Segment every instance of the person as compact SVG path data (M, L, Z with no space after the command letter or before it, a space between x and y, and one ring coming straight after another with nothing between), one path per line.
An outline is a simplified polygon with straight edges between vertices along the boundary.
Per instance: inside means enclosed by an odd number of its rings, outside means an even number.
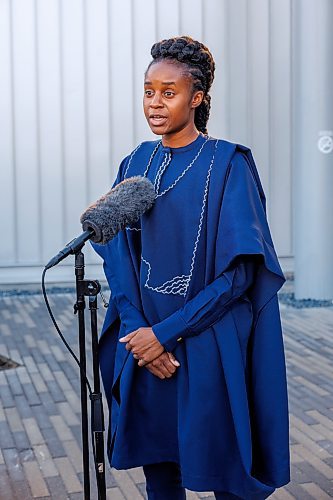
M266 215L266 200L250 147L208 135L207 126L211 103L209 92L214 78L215 63L209 48L186 35L158 41L151 48L152 59L144 75L144 113L152 132L161 138L142 142L121 161L113 187L133 176L146 176L153 184L157 195L153 207L106 245L92 244L104 262L104 268L111 292L110 301L100 338L100 365L109 411L108 454L110 465L117 469L127 469L143 465L148 499L175 500L186 498L185 488L196 491L213 491L217 499L266 499L274 490L290 481L289 430L285 357L277 292L285 281L274 247Z

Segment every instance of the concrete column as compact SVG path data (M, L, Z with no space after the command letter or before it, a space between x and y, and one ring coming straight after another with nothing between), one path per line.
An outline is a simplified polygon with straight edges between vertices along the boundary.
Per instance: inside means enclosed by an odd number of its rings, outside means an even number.
M294 146L293 163L293 190L294 210L293 214L295 267L295 299L333 299L333 29L333 0L292 0L293 40L292 72L293 76L293 142Z

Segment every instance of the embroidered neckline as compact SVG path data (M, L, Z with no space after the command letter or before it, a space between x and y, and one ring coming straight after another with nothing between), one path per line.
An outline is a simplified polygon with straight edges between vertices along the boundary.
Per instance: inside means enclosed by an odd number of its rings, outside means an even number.
M161 147L161 152L164 152L164 159L162 163L159 167L154 181L154 186L156 193L156 198L161 197L173 188L174 188L179 181L187 172L193 165L197 159L200 155L205 145L211 138L208 135L200 134L194 141L187 145L177 148ZM163 192L159 193L159 189L162 176L167 167L170 163L172 159L171 151L178 150L179 153L192 149L196 144L200 143L199 139L204 139L204 141L201 145L198 152L189 164L185 168L183 171L168 188L166 188ZM156 145L152 152L147 164L146 168L142 176L147 177L149 169L157 151L163 143L160 139ZM140 143L134 150L131 155L126 169L124 175L124 179L125 179L133 158L138 149L142 146L143 143Z
M208 134L204 134L200 131L199 133L195 140L188 144L183 146L177 147L163 146L162 141L161 144L162 151L169 152L173 153L171 154L176 154L185 152L195 148L200 142L208 137Z

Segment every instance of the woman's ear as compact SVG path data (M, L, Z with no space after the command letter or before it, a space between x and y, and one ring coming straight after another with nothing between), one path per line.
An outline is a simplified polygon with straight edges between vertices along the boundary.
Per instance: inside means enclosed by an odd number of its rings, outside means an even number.
M202 103L204 96L204 92L202 91L197 91L193 94L191 107L194 108L198 107Z

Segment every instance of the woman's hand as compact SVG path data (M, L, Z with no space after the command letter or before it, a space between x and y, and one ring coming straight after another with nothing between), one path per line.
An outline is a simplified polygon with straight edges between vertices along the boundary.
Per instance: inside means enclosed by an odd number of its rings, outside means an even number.
M164 350L164 348L158 340L153 331L151 327L141 327L134 331L119 339L120 342L126 342L125 350L130 350L135 358L139 359L138 366L143 366L160 356Z
M162 379L167 378L171 378L180 364L176 359L172 353L166 351L162 353L162 354L152 361L143 366L148 369L151 373L158 377Z
M156 337L151 327L142 327L134 331L119 339L120 342L127 342L125 346L126 350L130 350L134 358L139 360L138 362L138 366L144 366L152 373L162 379L171 377L179 365L179 363L171 352L166 352Z

